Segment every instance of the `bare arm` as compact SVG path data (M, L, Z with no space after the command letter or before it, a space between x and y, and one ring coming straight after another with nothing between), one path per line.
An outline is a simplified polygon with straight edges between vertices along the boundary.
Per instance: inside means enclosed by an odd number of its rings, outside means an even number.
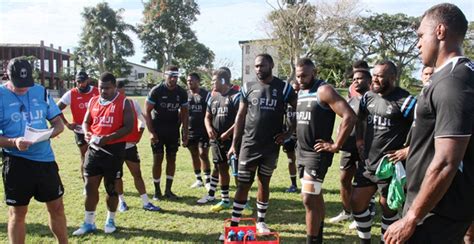
M71 130L74 130L76 126L76 124L72 123L71 125L65 117L63 113L61 113L59 116L60 118L63 122L66 127ZM68 106L66 105L60 101L59 102L58 100L57 105L62 112L63 110Z
M50 119L51 128L53 128L53 131L50 138L54 138L55 137L64 131L64 126L63 122L61 118L62 112L61 114L57 116L51 120Z
M356 144L359 156L363 162L365 159L364 150L365 144L365 139L364 137L366 132L367 120L367 114L359 109L359 112L357 116L356 127Z
M180 112L180 118L182 122L182 127L183 135L182 142L183 140L183 145L187 145L188 141L189 129L188 125L189 119L189 110L187 106L183 106L185 107L181 107Z
M205 127L207 132L210 139L215 140L217 139L217 134L216 132L212 126L212 114L207 111L206 110L205 118L204 123L205 121Z
M342 118L339 128L340 129L335 142L334 143L321 141L315 144L315 150L319 152L322 151L326 151L335 153L339 151L343 144L349 136L355 124L357 119L355 113L345 100L329 85L324 85L318 90L318 94L320 98L320 101L328 105L336 114Z
M156 131L152 122L152 119L151 114L154 107L154 105L146 101L145 102L145 112L144 116L148 130L149 131L151 136L151 140L153 143L157 143L158 141L158 136L157 136L155 131Z
M231 154L236 154L237 156L238 152L236 150L237 146L240 144L243 133L245 122L245 118L247 113L248 105L248 104L241 102L239 106L239 109L237 113L234 125L234 135L231 148L228 153L229 159Z
M84 133L85 139L88 143L89 142L91 134L90 132L91 118L89 109L87 109L83 122L82 126Z

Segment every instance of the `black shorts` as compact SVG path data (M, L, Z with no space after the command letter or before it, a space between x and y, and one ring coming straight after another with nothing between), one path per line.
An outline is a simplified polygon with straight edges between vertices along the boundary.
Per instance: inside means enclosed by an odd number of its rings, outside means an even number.
M323 182L329 167L331 166L334 154L326 152L319 153L311 153L311 156L307 156L303 157L300 156L301 154L297 158L297 164L299 176L301 178L303 178L305 172L312 177L313 180Z
M100 150L96 150L90 147L88 149L85 155L84 168L84 176L87 177L97 176L100 175L109 180L121 178L121 171L125 156L125 142L122 142L103 146L102 148L110 153L109 154Z
M232 142L231 140L223 141L225 142L211 140L210 144L213 158L213 163L215 164L228 163L228 159L227 154L231 146Z
M158 143L151 143L151 146L153 154L162 154L165 152L164 147L166 147L166 154L176 154L180 145L179 142L180 136L179 138L179 133L162 133L164 134L159 134L157 135L159 140Z
M272 153L266 154L262 154L258 157L253 157L252 159L248 160L240 160L241 157L242 159L242 155L239 156L239 164L238 171L249 172L255 172L257 169L259 174L266 176L272 176L273 172L277 167L277 163L279 155L279 151L277 151Z
M75 136L75 141L76 145L80 147L81 146L85 145L88 143L85 141L85 137L84 134L80 133L74 132Z
M352 167L357 167L357 166L359 163L361 161L358 153L353 153L345 151L340 151L340 170L347 170L351 168Z
M385 199L388 195L388 190L389 184L391 180L391 177L387 179L381 180L376 177L374 172L367 170L364 163L363 165L361 162L357 168L352 185L354 187L359 187L376 186L378 190L378 191Z
M283 146L283 150L286 154L287 153L295 152L296 144L296 138L292 138L288 139L288 140L284 142Z
M135 146L125 149L125 156L124 160L130 162L136 163L140 163L141 162L140 159L137 148L136 144Z
M195 147L207 149L210 145L209 138L206 136L199 136L201 137L197 137L189 138L188 141L187 147Z
M458 221L454 220L434 214L434 215L428 217L424 220L422 224L417 226L414 233L406 243L411 243L415 244L422 243L463 243L464 236L472 221Z
M41 162L29 160L21 157L18 157L5 154L3 158L3 173L2 171L4 185L6 204L10 206L23 206L28 205L31 198L33 197L40 202L49 202L60 198L64 193L64 188L58 172L58 167L55 161L49 162Z

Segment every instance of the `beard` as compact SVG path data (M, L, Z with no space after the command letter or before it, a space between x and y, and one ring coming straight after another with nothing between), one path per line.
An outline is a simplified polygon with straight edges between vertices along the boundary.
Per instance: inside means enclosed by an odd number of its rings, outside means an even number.
M84 87L80 87L78 88L81 93L85 93L89 91L90 90L90 86L88 85Z
M269 72L262 72L257 74L257 78L260 80L264 80L271 76L271 73Z

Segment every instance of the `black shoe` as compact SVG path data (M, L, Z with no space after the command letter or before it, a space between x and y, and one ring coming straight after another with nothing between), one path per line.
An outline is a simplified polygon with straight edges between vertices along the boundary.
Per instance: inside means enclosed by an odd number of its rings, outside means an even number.
M178 196L173 193L174 192L168 191L170 192L165 192L164 197L165 197L169 200L178 200L179 198Z
M155 193L153 197L153 200L157 201L158 200L162 199L163 196L160 189L156 189L158 190L155 190Z

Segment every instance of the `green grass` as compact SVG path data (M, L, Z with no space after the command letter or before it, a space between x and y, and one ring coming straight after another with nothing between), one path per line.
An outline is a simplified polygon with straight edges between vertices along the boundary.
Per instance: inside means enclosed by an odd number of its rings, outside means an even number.
M118 232L107 235L103 233L103 225L106 216L105 197L105 190L101 187L100 200L98 205L96 222L99 229L97 234L78 237L69 236L72 243L103 243L198 242L215 242L218 235L223 229L224 218L230 218L231 210L217 214L209 211L210 205L199 206L194 203L205 194L205 188L192 189L188 188L194 181L194 176L191 164L189 152L184 148L180 148L177 158L177 169L173 189L182 199L178 201L166 201L154 202L164 210L162 213L147 212L141 209L141 201L133 185L133 180L129 172L125 170L124 180L126 200L131 209L126 212L117 214ZM279 163L271 182L271 192L269 209L267 213L267 222L271 228L279 233L283 243L305 243L305 212L299 194L289 194L283 192L290 184L287 167L286 155L282 152L280 156ZM80 174L80 165L79 153L74 143L73 132L66 130L58 138L53 140L53 147L60 170L65 189L64 201L68 224L69 235L82 224L84 211L82 190L83 186ZM44 205L32 199L27 217L27 243L50 243L55 241L47 225L47 212ZM326 208L326 219L335 216L341 209L339 190L339 155L337 154L327 175L323 186L325 194ZM349 222L344 222L340 224L331 224L326 221L324 235L325 243L358 243L356 232L348 229ZM151 173L152 156L147 131L139 145L139 151L142 161L142 172L150 198L153 188ZM5 217L0 217L0 242L7 242L7 207L3 201L4 193L0 190L0 213ZM380 218L378 217L372 230L374 243L378 243L380 236ZM255 199L256 187L251 190L252 202L255 210ZM235 187L231 185L231 198L235 191ZM144 98L138 96L139 103L143 104ZM65 114L70 117L69 109L65 109Z

